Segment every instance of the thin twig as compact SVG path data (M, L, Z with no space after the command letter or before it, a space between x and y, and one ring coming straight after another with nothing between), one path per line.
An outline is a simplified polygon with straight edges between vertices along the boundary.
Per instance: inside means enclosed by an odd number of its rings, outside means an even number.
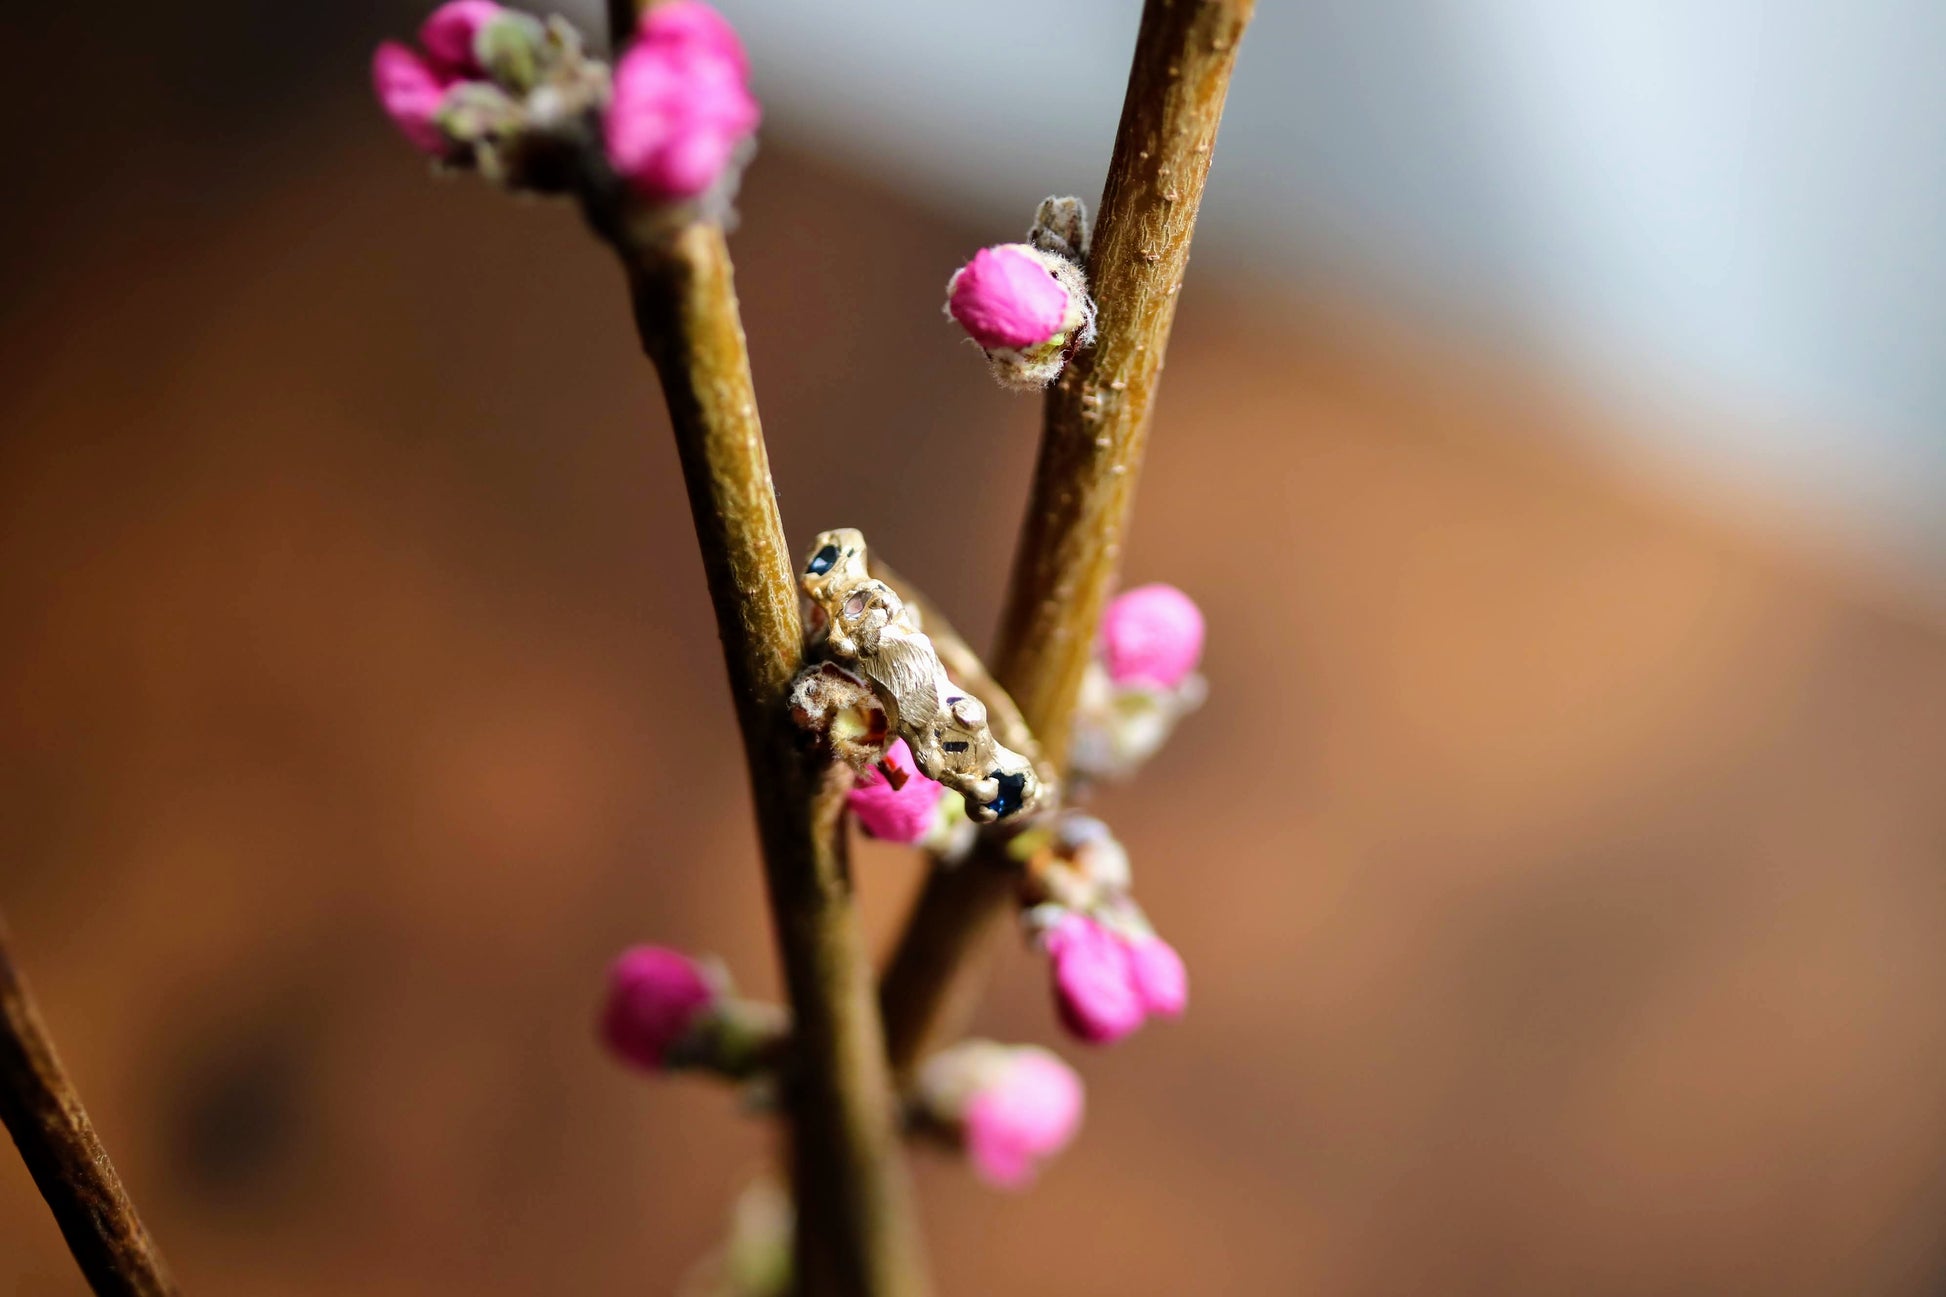
M1090 258L1089 281L1100 312L1098 342L1077 355L1046 397L1045 428L992 666L1026 718L1049 764L1064 767L1074 707L1100 615L1120 556L1175 308L1238 45L1255 0L1146 0ZM968 999L951 988L963 965L973 965L1010 893L997 871L933 867L883 980L881 995L895 1070L902 1074L959 1020L949 1007Z
M990 937L1018 891L1013 866L992 836L981 835L967 858L951 861L933 857L925 881L907 917L880 981L879 1003L893 1074L902 1090L910 1087L918 1064L939 1045L948 1042L972 1016L993 944Z
M0 918L0 1115L92 1290L103 1297L168 1297L178 1291L113 1167L72 1084L61 1065L30 992L13 961L4 920Z
M802 662L803 635L793 573L768 464L722 229L699 221L680 230L662 247L629 255L632 298L641 339L662 380L737 710L756 809L770 908L794 1024L795 1049L789 1086L801 1293L828 1291L879 1297L919 1297L927 1287L898 1134L898 1116L871 984L870 962L855 912L846 853L842 774L803 750L786 712L787 691Z
M1119 560L1173 318L1239 40L1253 10L1253 0L1147 0L1142 19L1130 79L1090 259L1090 282L1100 310L1097 345L1079 353L1047 397L1045 431L993 664L1054 762L1064 763L1074 707L1097 623Z

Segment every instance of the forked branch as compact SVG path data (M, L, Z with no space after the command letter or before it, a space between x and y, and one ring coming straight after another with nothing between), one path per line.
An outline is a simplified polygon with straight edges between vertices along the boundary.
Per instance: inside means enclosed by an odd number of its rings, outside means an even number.
M919 1297L927 1289L900 1146L898 1120L872 988L870 964L853 905L843 822L843 773L803 751L787 715L788 687L802 663L803 638L793 568L773 488L723 232L715 225L696 221L653 249L627 254L637 329L663 384L734 697L755 804L770 910L795 1029L795 1048L787 1090L792 1129L800 1292L838 1292L876 1297Z
M1044 427L1035 476L1002 616L993 672L1018 705L1051 767L1064 767L1074 709L1096 629L1122 550L1177 299L1238 45L1255 0L1147 0L1087 270L1099 311L1097 344L1079 352L1047 394ZM953 869L934 864L880 988L894 1069L903 1073L955 1026L953 984L986 944L985 935L1011 895L997 869Z

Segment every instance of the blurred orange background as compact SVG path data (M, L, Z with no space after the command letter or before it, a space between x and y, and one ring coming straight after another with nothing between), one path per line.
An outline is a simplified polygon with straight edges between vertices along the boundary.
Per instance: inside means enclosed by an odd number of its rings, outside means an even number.
M31 121L6 210L0 396L0 903L68 1065L190 1294L667 1292L720 1234L729 1198L767 1158L771 1136L707 1083L627 1075L595 1048L591 1017L607 959L637 939L722 953L747 987L775 989L737 745L669 432L612 263L565 208L506 201L469 180L433 184L363 96L362 56L394 6L291 15L224 0L208 10L23 14L10 35ZM1106 1052L1057 1044L1090 1082L1084 1134L1026 1197L995 1196L937 1154L918 1160L931 1249L943 1293L1934 1293L1946 1282L1946 643L1938 624L1869 575L1810 552L1784 518L1662 487L1556 434L1592 417L1536 368L1404 324L1357 298L1291 291L1197 267L1184 294L1126 573L1187 587L1209 614L1211 700L1138 784L1101 802L1134 854L1143 901L1192 968L1192 1012ZM750 173L733 248L778 486L792 540L854 525L982 642L990 633L1030 469L1039 404L1001 393L937 314L943 279L974 245L997 237L851 172L782 128ZM0 1157L0 1293L52 1297L85 1291L24 1171ZM1004 958L978 1029L1006 1039L1057 1041L1039 961L1020 950ZM856 873L881 951L918 876L908 853L866 845Z

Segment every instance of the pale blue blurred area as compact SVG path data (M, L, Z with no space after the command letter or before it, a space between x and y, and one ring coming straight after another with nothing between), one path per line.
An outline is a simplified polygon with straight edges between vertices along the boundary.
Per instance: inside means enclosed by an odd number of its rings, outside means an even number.
M1939 592L1946 583L1946 12L1938 0L1264 0L1243 51L1205 211L1205 264L1355 285L1401 307L1511 344L1610 406L1658 463L1749 497L1784 501L1812 527ZM985 0L978 4L721 0L748 35L771 124L1010 235L1044 192L1098 193L1139 7L1137 0Z

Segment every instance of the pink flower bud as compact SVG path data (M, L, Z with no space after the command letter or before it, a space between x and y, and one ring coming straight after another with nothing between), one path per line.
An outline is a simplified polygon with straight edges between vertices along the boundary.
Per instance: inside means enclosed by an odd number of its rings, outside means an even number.
M1068 913L1045 936L1045 945L1052 961L1057 1008L1063 1023L1077 1038L1092 1043L1109 1043L1128 1035L1141 1025L1146 1015L1145 1003L1132 975L1127 950L1122 940L1094 919L1079 913Z
M695 198L716 184L760 120L760 107L747 90L747 61L734 28L701 0L677 0L651 9L614 71L613 95L603 123L607 151L616 172L641 194L659 200Z
M866 771L860 784L848 794L847 803L868 837L907 844L922 841L936 825L939 804L946 791L942 785L918 772L906 740L899 739L887 751L885 761L906 775L902 788L894 789L883 773L874 766Z
M652 1071L663 1067L671 1049L686 1038L712 1008L718 993L697 962L676 951L645 944L627 949L610 968L608 994L601 1025L603 1037L611 1050L630 1063Z
M456 79L440 71L416 51L396 41L382 43L375 52L372 63L373 86L382 107L405 136L423 152L440 158L448 154L452 148L435 122L444 97Z
M1050 341L1065 329L1070 303L1069 293L1028 245L1006 244L982 249L950 281L948 311L983 348L1028 348Z
M1040 1164L1069 1144L1079 1126L1084 1108L1084 1089L1076 1073L1052 1053L1038 1048L1021 1047L1009 1051L989 1082L972 1093L963 1113L963 1135L966 1152L975 1174L996 1188L1019 1188L1031 1182Z
M502 7L493 0L448 0L430 14L420 28L419 40L428 57L437 68L456 77L477 77L485 75L475 48L479 30L502 12Z
M1131 980L1146 1010L1150 1013L1172 1017L1179 1016L1186 1008L1188 992L1186 968L1180 956L1170 944L1155 935L1128 938L1125 945Z
M652 41L663 46L681 48L694 56L720 59L729 64L741 80L748 78L748 62L741 40L732 24L718 11L699 0L676 0L656 7L638 28L637 41Z
M1099 640L1099 652L1110 678L1118 685L1147 685L1166 690L1176 689L1194 672L1200 660L1205 636L1205 623L1199 608L1184 592L1165 584L1151 584L1128 590L1111 601L1104 615Z

